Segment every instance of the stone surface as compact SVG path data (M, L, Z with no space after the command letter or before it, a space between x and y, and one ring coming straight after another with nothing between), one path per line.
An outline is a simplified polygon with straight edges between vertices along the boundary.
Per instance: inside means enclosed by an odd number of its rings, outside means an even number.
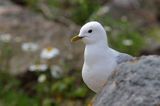
M99 94L97 96L94 106L159 106L160 104L160 57L156 56L144 56L140 58L133 62L129 62L121 64L117 69L115 73L109 78L107 83L102 92Z

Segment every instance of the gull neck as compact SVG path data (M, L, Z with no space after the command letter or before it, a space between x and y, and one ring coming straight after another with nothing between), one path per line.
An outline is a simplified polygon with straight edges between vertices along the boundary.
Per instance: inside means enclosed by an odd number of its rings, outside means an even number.
M99 42L88 44L86 44L86 47L94 47L105 48L109 48L107 41L99 41Z

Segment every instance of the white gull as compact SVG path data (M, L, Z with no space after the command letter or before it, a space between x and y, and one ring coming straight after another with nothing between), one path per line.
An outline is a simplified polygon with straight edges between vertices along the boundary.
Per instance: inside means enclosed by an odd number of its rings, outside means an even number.
M128 61L133 60L133 57L127 54L118 52L119 51L114 50L108 46L107 37L106 31L105 30L101 24L95 21L91 21L82 26L78 35L78 36L73 37L71 41L73 42L78 40L81 39L85 44L84 61L82 72L82 76L84 81L88 87L92 90L97 93L100 92L107 81L108 78L115 69L120 63Z

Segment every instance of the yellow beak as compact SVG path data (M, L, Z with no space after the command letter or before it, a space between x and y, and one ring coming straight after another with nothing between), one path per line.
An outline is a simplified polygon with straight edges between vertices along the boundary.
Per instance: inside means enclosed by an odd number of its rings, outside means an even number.
M74 42L79 40L83 38L84 37L80 37L77 35L78 36L74 36L71 40L71 42Z

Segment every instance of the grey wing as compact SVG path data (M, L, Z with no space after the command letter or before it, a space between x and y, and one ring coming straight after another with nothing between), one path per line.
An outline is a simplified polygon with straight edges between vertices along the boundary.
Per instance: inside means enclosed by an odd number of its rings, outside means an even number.
M123 53L119 53L119 54L116 58L117 65L118 64L120 64L124 62L131 61L135 58L130 55Z

